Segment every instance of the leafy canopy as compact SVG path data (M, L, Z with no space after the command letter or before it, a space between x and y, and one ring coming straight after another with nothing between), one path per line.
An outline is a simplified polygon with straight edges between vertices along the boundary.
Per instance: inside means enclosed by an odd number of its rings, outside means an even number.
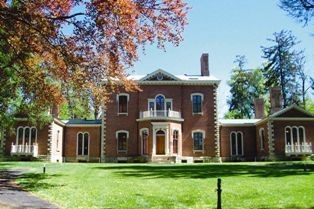
M76 92L85 89L90 89L96 101L107 101L108 96L112 91L116 90L117 84L122 85L128 90L136 89L134 82L127 80L126 69L138 60L138 48L147 44L155 44L162 49L168 41L177 46L182 39L183 28L187 23L187 12L189 8L182 0L94 0L90 1L84 0L5 0L0 2L0 83L1 87L0 94L0 120L4 119L6 114L12 114L15 106L21 112L45 111L52 104L60 104L64 99L64 85L70 85Z

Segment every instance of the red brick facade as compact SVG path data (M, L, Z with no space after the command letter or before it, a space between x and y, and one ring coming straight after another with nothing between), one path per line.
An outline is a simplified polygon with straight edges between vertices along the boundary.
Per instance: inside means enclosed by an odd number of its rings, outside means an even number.
M53 162L67 161L126 162L166 161L170 162L221 161L246 161L290 158L311 155L314 142L314 116L296 106L291 106L282 110L277 110L280 103L273 95L272 100L278 103L270 117L258 119L218 120L216 103L217 99L216 93L220 81L209 75L208 69L203 67L201 76L175 76L162 70L158 70L145 76L136 76L132 79L138 82L141 91L126 92L121 88L119 93L111 95L111 102L106 105L106 109L101 120L82 120L78 119L62 121L56 118L49 124L42 128L34 127L24 120L20 120L12 134L7 133L3 147L4 154L9 155L44 157ZM260 99L258 115L263 116L263 105Z

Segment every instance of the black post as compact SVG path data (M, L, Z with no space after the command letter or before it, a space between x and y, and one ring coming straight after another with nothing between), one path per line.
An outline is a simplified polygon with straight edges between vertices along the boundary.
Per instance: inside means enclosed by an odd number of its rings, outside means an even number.
M45 174L46 170L46 165L44 163L43 170L43 174Z
M217 209L222 209L221 204L221 191L222 193L221 184L221 180L219 177L217 180Z

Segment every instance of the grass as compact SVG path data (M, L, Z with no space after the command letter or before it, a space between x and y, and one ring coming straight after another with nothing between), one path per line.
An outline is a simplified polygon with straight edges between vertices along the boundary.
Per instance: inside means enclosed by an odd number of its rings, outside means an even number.
M217 199L216 189L217 185L217 176L222 178L222 205L224 209L248 208L261 209L314 209L314 163L308 163L305 172L303 162L261 163L248 163L200 164L161 165L157 164L78 164L74 163L68 164L47 164L46 174L42 174L43 163L25 162L5 162L0 164L0 169L17 168L27 169L27 173L16 180L25 189L65 209L78 208L178 208L215 208Z

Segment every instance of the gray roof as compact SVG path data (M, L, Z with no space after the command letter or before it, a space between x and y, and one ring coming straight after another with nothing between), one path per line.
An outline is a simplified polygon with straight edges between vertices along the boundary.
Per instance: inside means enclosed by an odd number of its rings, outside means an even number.
M68 120L63 120L61 121L67 125L76 125L85 124L83 125L87 124L92 125L97 124L101 124L101 120L95 120L79 119L72 119Z

